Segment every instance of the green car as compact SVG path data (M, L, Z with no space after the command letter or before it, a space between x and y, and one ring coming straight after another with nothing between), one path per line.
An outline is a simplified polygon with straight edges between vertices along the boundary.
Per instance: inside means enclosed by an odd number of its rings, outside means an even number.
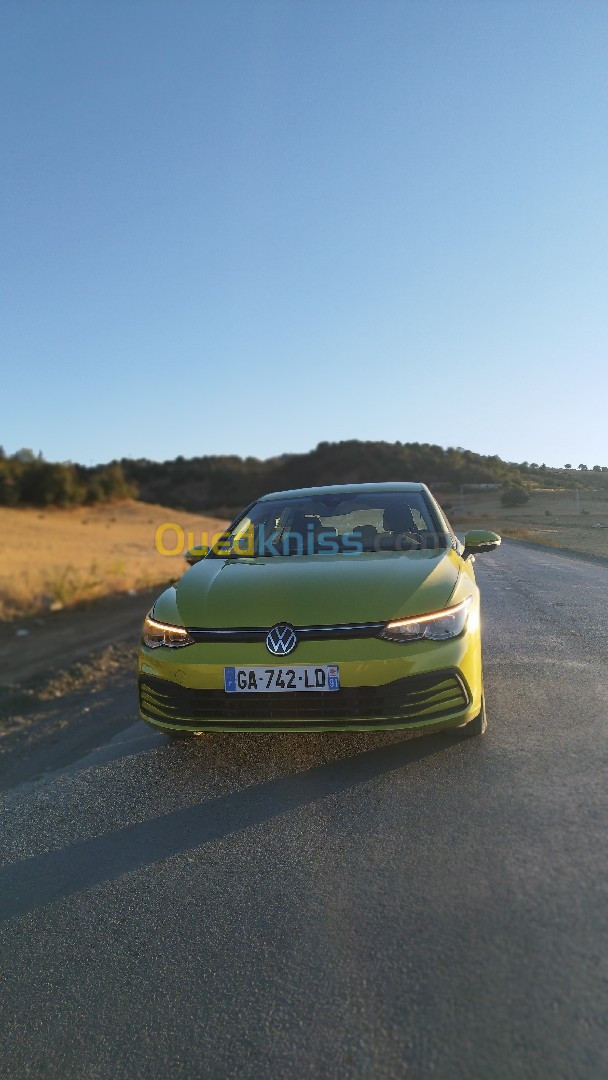
M191 568L158 598L144 624L139 660L139 699L142 718L154 727L178 736L209 731L324 731L458 728L470 735L482 734L486 726L482 671L478 591L471 556L498 547L501 537L486 531L468 532L463 547L428 489L420 483L380 483L296 489L266 495L246 508L212 545L188 552Z

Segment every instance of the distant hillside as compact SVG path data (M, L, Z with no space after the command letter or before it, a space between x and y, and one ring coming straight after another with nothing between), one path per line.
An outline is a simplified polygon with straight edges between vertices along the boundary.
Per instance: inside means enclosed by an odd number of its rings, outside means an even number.
M69 463L50 463L26 449L7 457L0 448L0 506L66 506L103 503L129 497L197 513L204 512L227 518L264 492L293 487L338 483L392 481L422 481L437 493L448 493L468 485L523 486L532 491L536 488L608 489L608 468L597 466L557 469L533 463L508 463L495 456L483 456L461 448L443 448L434 444L348 441L321 443L308 453L288 454L264 460L252 457L224 456L180 457L164 462L128 458L91 468Z
M234 456L209 456L186 459L182 457L160 463L143 460L123 459L120 463L126 480L137 488L140 499L196 512L209 512L221 516L229 516L252 500L269 491L294 487L336 483L394 481L421 481L437 492L451 492L463 485L523 483L527 486L559 487L608 485L608 469L604 473L560 470L537 465L506 463L497 456L483 456L461 448L443 448L433 444L372 442L349 440L335 443L322 442L314 450L300 454L288 454L264 460Z
M45 461L41 454L35 455L30 449L24 449L8 457L0 446L0 505L9 507L28 506L42 507L49 506L66 507L101 504L136 496L135 488L125 479L121 466L117 463L94 467L86 467L69 462L55 463Z

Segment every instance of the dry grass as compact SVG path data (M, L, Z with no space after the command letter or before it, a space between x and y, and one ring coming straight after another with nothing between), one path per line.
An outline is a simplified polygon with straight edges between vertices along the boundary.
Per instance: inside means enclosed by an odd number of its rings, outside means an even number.
M176 579L186 567L183 555L163 556L155 549L155 533L158 526L167 522L178 522L186 532L194 532L194 543L201 543L201 530L215 534L226 524L213 518L183 513L156 505L126 501L108 506L62 510L45 510L0 508L0 619L8 619L22 614L70 606L108 594L141 589ZM175 532L166 534L165 543L168 548L175 546Z
M531 495L528 503L521 507L505 508L500 505L500 492L454 495L439 500L450 505L446 512L452 524L460 533L469 528L488 528L506 536L542 543L548 546L608 557L608 496L601 492L581 493L578 507L575 493L570 491L539 491ZM594 528L598 524L605 527Z

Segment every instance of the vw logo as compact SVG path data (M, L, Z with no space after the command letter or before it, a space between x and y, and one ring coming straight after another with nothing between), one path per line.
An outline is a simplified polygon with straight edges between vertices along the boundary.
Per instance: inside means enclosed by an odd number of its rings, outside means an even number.
M292 652L298 644L298 640L294 629L288 624L276 624L268 633L266 639L266 647L271 654L278 656L283 656Z

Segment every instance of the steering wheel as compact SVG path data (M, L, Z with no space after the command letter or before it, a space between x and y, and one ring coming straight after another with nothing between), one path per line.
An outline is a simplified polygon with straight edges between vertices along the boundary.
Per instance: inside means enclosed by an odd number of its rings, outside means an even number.
M417 545L416 550L421 550L423 545L418 532L406 531L395 535L395 550L404 551L409 549L403 546L403 542L406 538Z

